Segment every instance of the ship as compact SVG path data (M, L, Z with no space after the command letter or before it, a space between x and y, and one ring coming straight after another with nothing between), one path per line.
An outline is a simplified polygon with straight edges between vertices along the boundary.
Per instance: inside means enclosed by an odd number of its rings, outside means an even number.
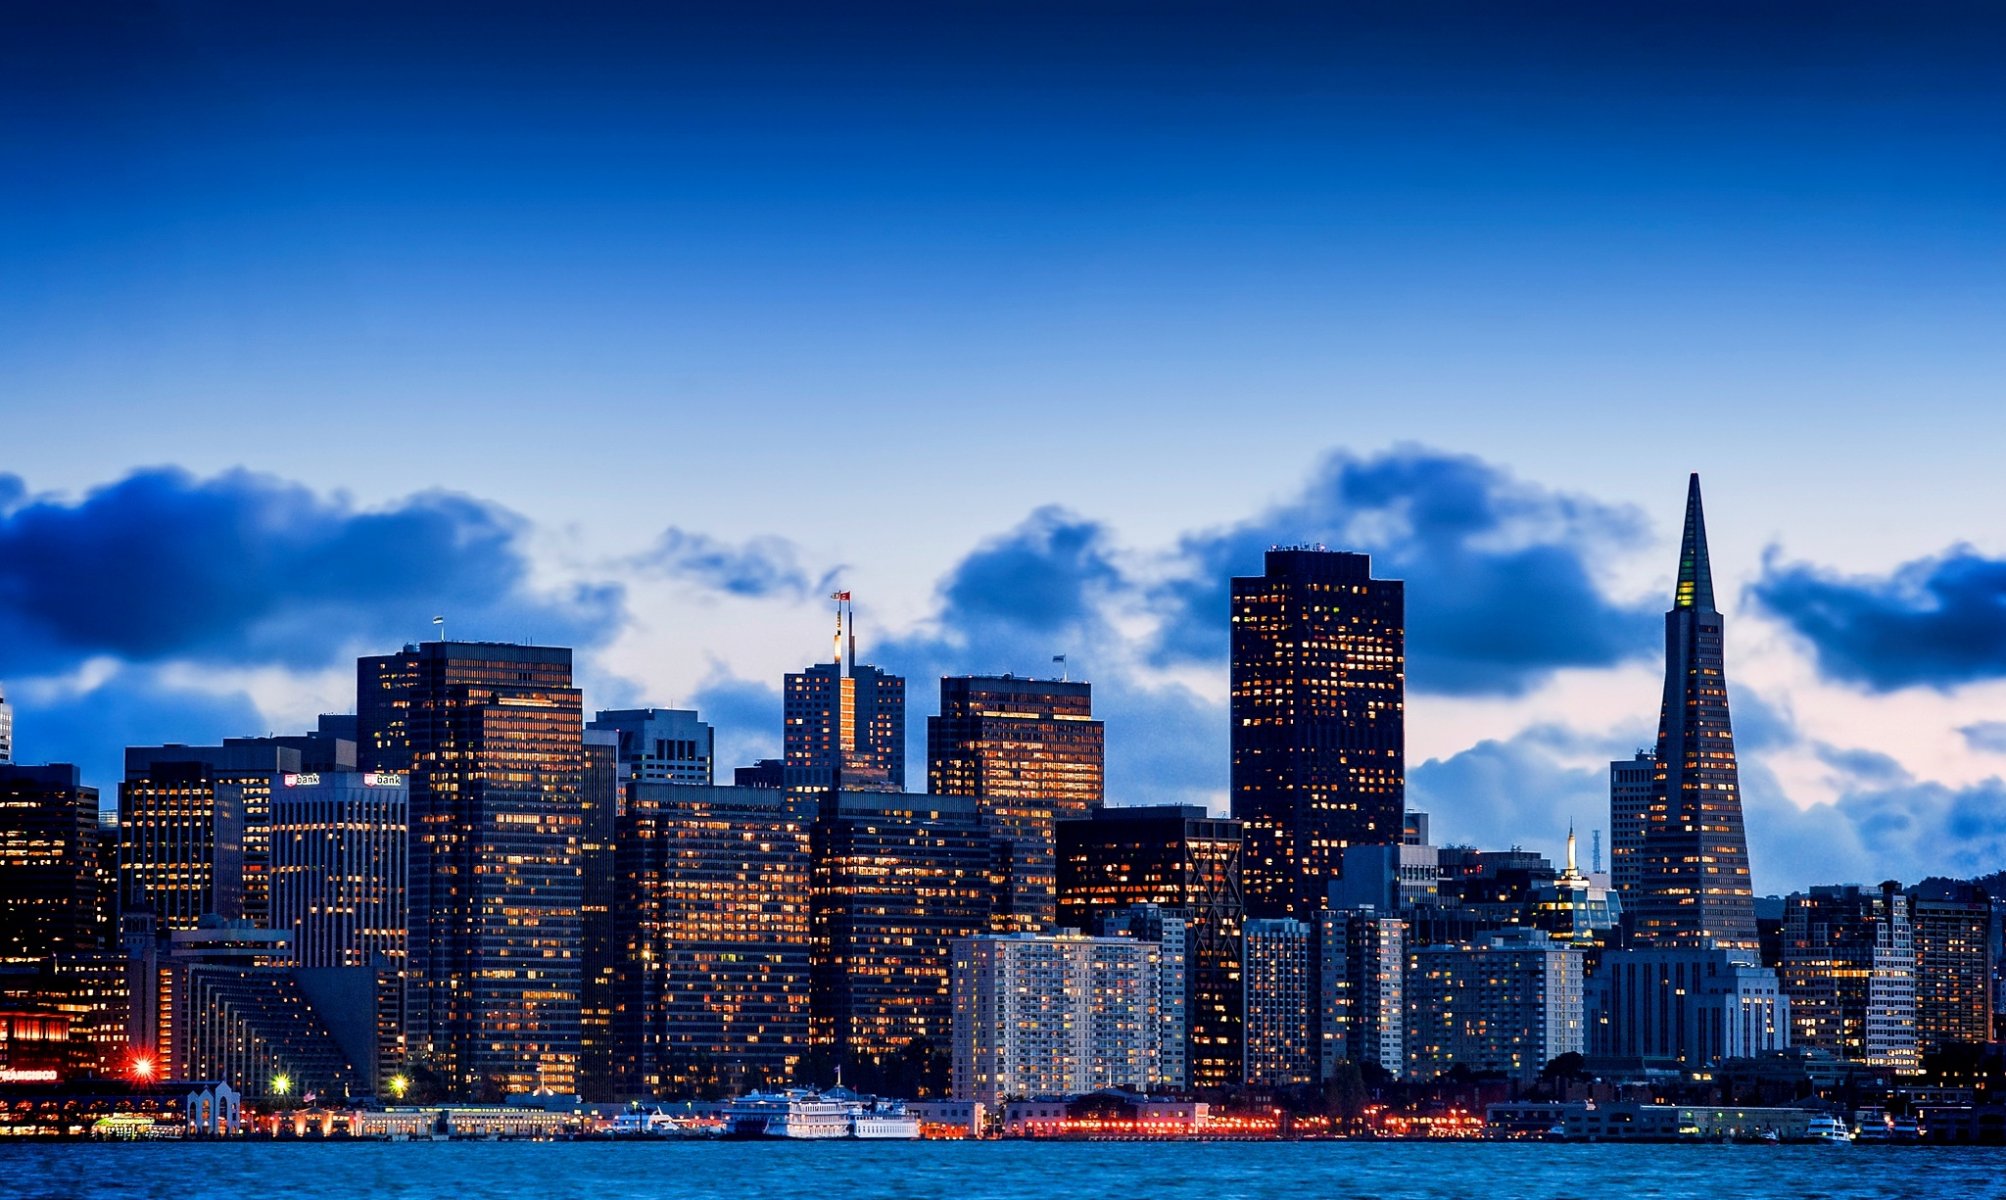
M919 1120L908 1112L902 1101L860 1095L839 1087L825 1091L797 1087L773 1092L751 1092L727 1104L722 1111L725 1137L740 1139L830 1140L839 1139L880 1140L911 1140L920 1137Z

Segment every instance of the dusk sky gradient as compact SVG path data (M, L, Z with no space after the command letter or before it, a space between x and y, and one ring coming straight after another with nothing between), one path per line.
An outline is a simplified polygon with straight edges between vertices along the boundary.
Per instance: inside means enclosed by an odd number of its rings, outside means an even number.
M856 591L865 659L908 673L918 736L941 671L1043 671L1065 652L1107 716L1112 802L1225 801L1225 582L1278 540L1366 550L1410 585L1410 797L1446 840L1557 848L1567 824L1606 825L1606 761L1651 740L1685 473L1703 474L1758 890L2006 868L2006 395L2006 18L1994 5L1057 5L265 6L9 4L0 43L0 327L0 666L23 760L76 759L108 791L124 744L291 729L353 703L353 657L428 635L439 611L456 635L575 643L590 705L698 703L719 727L727 767L778 747L778 678L827 650L829 583Z

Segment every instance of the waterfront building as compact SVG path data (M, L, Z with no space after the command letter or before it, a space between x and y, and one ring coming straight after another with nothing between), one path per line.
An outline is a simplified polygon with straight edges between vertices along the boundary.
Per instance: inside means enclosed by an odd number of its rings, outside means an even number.
M1411 951L1406 986L1407 1020L1407 1076L1418 1081L1431 1080L1460 1064L1475 1072L1500 1071L1519 1084L1530 1083L1553 1057L1585 1051L1583 952L1552 940L1543 930L1517 928L1494 933L1481 942L1428 946Z
M1170 1086L1161 1069L1160 1047L1165 1031L1160 1016L1161 947L1155 943L1119 937L1090 937L1067 931L1052 935L1012 934L957 939L953 944L952 1095L992 1107L1015 1098L1073 1095L1109 1088L1148 1091Z
M616 734L618 777L623 788L634 783L663 783L710 787L714 780L714 729L694 710L647 708L599 711L586 729Z
M81 784L78 768L69 764L29 765L0 762L0 914L0 967L30 966L57 955L91 952L99 945L101 907L98 876L98 790Z
M1911 1073L1919 1068L1916 1017L1916 963L1907 899L1891 881L1874 890L1851 885L1817 887L1787 897L1783 934L1781 974L1789 1000L1793 1044L1871 1066Z
M1643 874L1643 843L1650 826L1656 775L1655 749L1638 749L1632 759L1616 760L1609 763L1611 880L1619 896L1627 905L1636 905Z
M1315 1022L1314 985L1311 924L1290 918L1248 919L1243 930L1243 1082L1251 1086L1291 1087L1312 1083L1320 1079L1319 1042L1313 1031Z
M1915 999L1918 1051L1926 1056L1952 1043L1981 1044L1991 1041L1997 968L1998 916L1988 892L1968 882L1931 879L1908 890L1907 898L1915 960Z
M810 843L814 807L777 789L696 787L643 782L633 789L616 838L616 947L609 1096L620 1098L751 1090L785 1083L808 1050L811 990Z
M1634 949L1606 951L1588 985L1589 1053L1597 1057L1618 1057L1690 1071L1713 1067L1730 1058L1751 1058L1790 1047L1790 1003L1774 970L1760 966L1752 952L1711 949Z
M581 931L580 1050L577 1087L580 1094L597 1100L615 1095L616 1084L614 1015L616 1008L617 974L622 955L617 850L623 791L619 758L623 741L619 731L588 726L583 733L580 799Z
M1674 605L1666 614L1666 666L1649 823L1641 845L1633 933L1638 946L1759 950L1724 664L1722 618L1715 604L1698 475L1690 479Z
M873 1087L902 1055L928 1054L946 1065L952 1028L951 964L953 940L989 932L993 894L988 881L994 850L974 799L920 794L843 792L810 798L820 809L814 828L811 904L813 953L810 1042L853 1083Z
M1317 980L1315 1027L1317 1038L1317 1078L1327 1080L1340 1061L1376 1065L1397 1078L1404 1070L1406 1017L1404 991L1406 960L1405 921L1377 909L1332 907L1317 913L1315 952Z
M1249 915L1309 917L1324 903L1329 882L1340 874L1345 850L1351 845L1396 843L1402 839L1404 798L1404 584L1372 577L1368 555L1295 547L1267 551L1263 576L1232 579L1230 703L1232 815L1245 825L1245 889Z
M941 679L940 715L928 718L928 784L934 794L974 797L997 843L995 929L999 932L1036 932L1050 929L1056 916L1056 822L1083 818L1104 799L1104 727L1091 716L1091 687L1084 681L1022 679L1007 675L949 677Z
M286 774L300 774L301 752L274 739L239 738L214 746L169 745L127 748L119 799L120 911L152 911L166 929L192 929L206 915L267 925L270 915L270 850L272 793Z
M784 786L798 798L819 799L840 792L903 792L905 787L905 680L873 666L857 664L854 618L847 592L838 593L834 659L785 676L783 694ZM844 635L846 615L850 631Z
M1094 914L1090 933L1100 937L1122 937L1152 944L1158 948L1157 1010L1161 1030L1157 1038L1158 1076L1164 1088L1180 1090L1190 1087L1187 1036L1189 1024L1189 963L1191 948L1190 923L1180 911L1155 904L1139 904Z
M438 1072L455 1091L485 1094L574 1089L580 1044L583 734L581 694L572 684L569 648L438 641L358 661L358 731L362 769L408 775L410 813L407 1041L411 1054Z
M1243 987L1242 823L1210 817L1202 807L1174 806L1101 807L1086 819L1058 824L1058 923L1073 928L1092 928L1099 916L1147 903L1178 914L1189 924L1187 1067L1193 1088L1221 1087L1240 1082L1244 1066L1242 1030Z

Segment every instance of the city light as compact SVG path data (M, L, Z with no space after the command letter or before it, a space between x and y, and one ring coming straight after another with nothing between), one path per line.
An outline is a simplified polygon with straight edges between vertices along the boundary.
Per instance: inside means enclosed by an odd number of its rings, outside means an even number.
M134 1057L131 1064L131 1073L133 1078L138 1081L145 1082L150 1081L154 1078L156 1066L153 1057L143 1054Z
M389 1081L389 1087L393 1095L399 1099L404 1098L410 1086L410 1081L407 1076L400 1073L392 1077Z
M285 1096L290 1092L292 1085L291 1077L283 1072L273 1076L270 1083L272 1093L277 1096Z

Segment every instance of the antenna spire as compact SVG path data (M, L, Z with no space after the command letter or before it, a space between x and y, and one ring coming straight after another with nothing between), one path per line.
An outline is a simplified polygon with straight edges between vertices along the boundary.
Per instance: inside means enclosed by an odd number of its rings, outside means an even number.
M1708 612L1715 611L1715 605L1700 489L1699 476L1695 471L1690 477L1677 586L1675 594L1675 609L1692 608Z

